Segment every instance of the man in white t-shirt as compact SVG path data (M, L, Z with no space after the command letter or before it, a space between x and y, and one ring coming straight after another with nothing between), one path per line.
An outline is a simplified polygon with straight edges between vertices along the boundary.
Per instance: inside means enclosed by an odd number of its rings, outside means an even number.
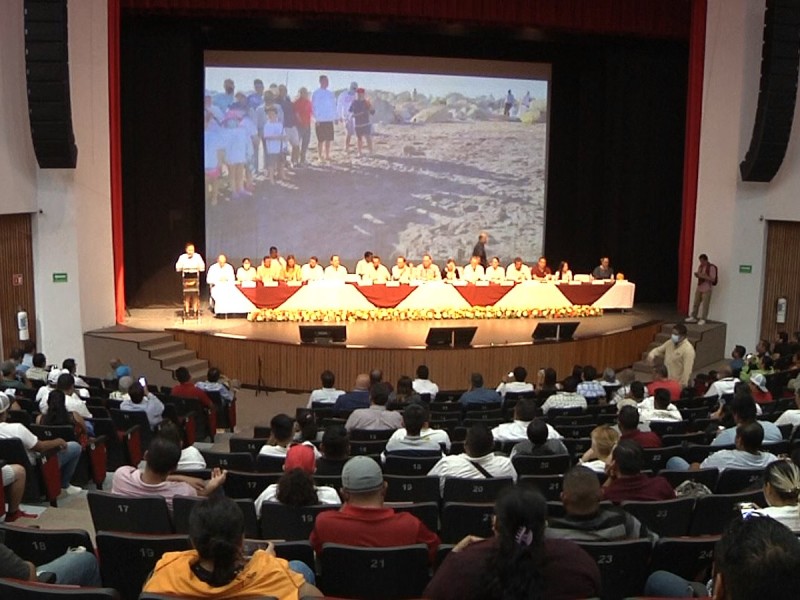
M414 278L413 269L408 265L405 256L398 256L396 260L396 265L393 266L391 272L392 276L392 280L401 282L402 283L409 283Z
M80 415L85 421L87 432L91 437L94 433L94 431L91 420L93 416L89 410L84 400L82 400L76 392L74 377L67 372L63 371L57 376L55 389L64 393L66 410L70 412L74 412ZM47 414L48 410L48 400L51 390L50 390L39 399L39 409L42 415Z
M338 397L346 392L335 388L335 376L333 372L329 370L325 370L320 375L322 387L311 392L307 405L307 408L311 409L315 403L319 405L333 405Z
M514 420L509 423L503 423L493 428L491 433L495 441L500 442L520 442L528 439L528 426L532 422L536 415L536 402L532 399L523 398L519 400L514 409ZM547 423L548 439L562 439L563 437L558 431Z
M430 394L430 399L434 401L439 389L438 385L430 380L429 375L429 368L423 364L417 367L416 374L416 378L412 382L412 389L419 394Z
M340 263L340 257L337 255L331 255L329 266L325 268L324 277L327 280L337 280L344 281L348 273L346 268Z
M303 281L318 281L324 279L324 270L322 266L318 264L318 256L311 256L308 263L304 264L301 268L301 274Z
M511 265L506 268L506 279L512 281L519 283L531 279L531 272L529 267L524 264L521 257L516 257Z
M188 242L185 246L185 251L177 260L175 266L175 270L183 275L185 282L187 277L196 274L196 281L195 286L199 286L199 277L201 272L205 271L205 264L201 255L195 252L195 247L192 242ZM196 315L199 308L199 289L195 292L191 291L184 282L184 314L189 315L193 310Z
M379 256L373 255L371 263L366 268L362 276L362 280L371 281L374 283L386 283L391 277L387 268L382 264Z
M415 437L413 433L417 428L412 429L405 426L396 430L388 440L386 448L387 452L402 450L417 449L435 449L429 444L435 444L440 448L444 447L445 451L449 452L451 445L451 441L446 430L442 429L432 429L429 424L430 414L426 404L416 403L414 404L422 408L422 413L418 416L422 421L418 432ZM404 425L405 425L406 415L404 410ZM408 440L410 434L412 439ZM409 416L414 419L414 415Z
M462 273L463 273L462 278L469 283L475 283L485 279L485 272L483 267L480 263L480 256L472 256L469 263L464 267Z
M382 460L385 460L385 455L394 455L418 456L422 453L434 455L443 455L443 449L439 441L427 434L423 435L423 428L429 431L429 410L421 403L413 402L404 407L402 417L404 435L394 435L388 440Z
M315 127L318 144L318 157L321 162L323 158L323 151L325 160L330 161L330 150L331 144L334 138L334 122L336 119L336 97L334 93L328 89L329 81L327 75L321 75L319 78L320 87L313 92L311 100L312 104L312 114L316 123Z
M722 366L717 372L718 379L711 384L704 395L704 397L708 398L712 397L719 398L724 395L731 395L734 393L736 384L740 381L738 378L732 376L732 372L731 368L727 366Z
M503 380L498 386L496 390L504 400L507 392L517 393L534 392L534 385L526 381L527 375L527 370L521 366L516 366Z
M499 257L495 256L490 259L490 264L485 271L485 279L491 282L499 283L505 280L506 276L505 269L500 264Z
M366 272L368 268L372 266L373 253L370 251L365 251L363 257L363 258L356 263L355 270L355 274L360 278L364 278Z

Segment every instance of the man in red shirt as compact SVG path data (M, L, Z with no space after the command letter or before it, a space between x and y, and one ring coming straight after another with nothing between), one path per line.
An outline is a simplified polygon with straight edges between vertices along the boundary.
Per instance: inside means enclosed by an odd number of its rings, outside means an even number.
M644 461L642 449L636 442L628 440L620 440L612 452L612 460L606 470L608 477L602 489L603 493L603 499L616 503L627 501L653 501L675 499L675 493L672 487L666 479L660 476L649 477L641 472Z
M766 377L760 373L756 373L750 377L749 383L751 394L756 403L761 404L767 404L773 402L773 397L769 389L768 391Z
M207 394L195 386L191 381L191 375L187 368L183 367L179 367L175 372L175 376L179 383L172 388L170 395L181 398L191 398L199 400L204 406L210 409L214 409L214 404Z
M641 448L659 448L663 445L658 435L652 432L643 432L638 429L639 419L639 413L637 408L633 406L628 405L622 407L619 411L617 419L620 436L620 440L630 440L638 443Z
M673 379L669 379L666 365L659 365L653 368L653 372L654 380L647 384L648 395L652 397L657 389L668 389L671 401L677 401L680 399L682 390L681 383Z
M380 466L371 458L364 456L355 456L346 463L342 471L342 491L345 502L340 511L327 511L318 515L309 540L318 556L323 550L323 544L333 543L364 547L383 547L402 546L423 543L428 546L431 565L434 561L441 540L413 515L383 506L386 487Z

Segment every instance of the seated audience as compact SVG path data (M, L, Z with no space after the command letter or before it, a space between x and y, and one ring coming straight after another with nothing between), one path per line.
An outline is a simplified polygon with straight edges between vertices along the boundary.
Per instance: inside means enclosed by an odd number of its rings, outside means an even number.
M784 411L775 422L776 427L789 424L796 428L800 423L800 389L795 394L795 405L797 408Z
M25 378L30 382L40 382L45 383L47 382L48 372L46 368L46 356L42 353L37 353L33 355L32 366L25 373Z
M388 441L385 450L385 454L413 455L428 454L442 454L442 447L439 442L426 435L422 435L422 429L428 424L429 414L428 409L420 403L412 403L405 406L402 412L402 428L397 430ZM396 433L402 429L404 433L395 437Z
M734 425L719 432L710 445L714 446L730 446L735 445L736 429L739 425L756 422L757 412L757 405L746 389L734 393L734 397L727 405L730 410L733 419ZM758 421L763 430L763 443L778 443L784 438L777 425L769 421Z
M770 463L765 469L763 490L768 506L755 511L760 515L770 517L782 523L796 534L800 532L800 467L788 460L777 460Z
M366 408L356 409L349 416L345 425L348 432L358 429L363 430L396 430L403 426L402 416L399 412L387 410L386 405L388 401L390 392L386 384L379 383L370 387L369 394L370 406Z
M322 387L311 392L306 408L312 409L315 403L319 405L333 405L338 397L345 393L343 390L339 390L335 388L335 376L333 372L329 370L324 370L320 376Z
M669 378L667 366L663 365L654 366L652 372L653 376L653 380L647 384L647 395L652 397L657 389L666 389L669 393L671 401L676 401L680 400L682 390L682 386L679 381Z
M521 366L516 366L513 371L503 378L496 391L504 400L508 391L517 394L521 393L534 392L534 385L526 381L527 375L527 370Z
M625 398L630 391L630 386L635 380L635 374L632 368L626 368L618 374L617 380L618 380L620 386L613 394L609 401L610 404L617 404Z
M565 475L561 497L565 512L565 517L549 517L545 535L548 537L592 542L615 541L630 539L648 539L653 543L659 539L657 535L651 533L638 519L619 507L600 505L601 491L599 480L595 472L583 466L575 466Z
M386 486L380 466L371 458L364 456L355 456L347 462L342 472L342 495L345 501L340 511L324 511L317 516L310 540L313 547L318 556L322 553L324 543L334 543L362 547L391 547L425 543L429 549L430 563L434 563L440 542L439 537L414 516L405 512L398 512L384 505Z
M151 575L144 585L143 592L189 598L239 598L272 597L283 599L294 599L308 597L322 597L322 593L313 585L314 578L313 571L303 563L277 558L271 542L266 550L258 549L248 558L244 552L244 517L240 508L234 501L223 496L216 496L193 506L189 519L189 534L193 550L166 552L158 561Z
M577 393L578 381L575 377L568 377L564 382L563 387L563 391L560 391L548 397L541 408L542 412L546 415L550 409L569 409L578 408L585 411L587 407L587 402L585 397Z
M102 585L97 559L94 554L81 547L67 549L67 552L47 563L36 565L21 558L4 544L0 543L0 577L33 582L38 581L38 573L52 573L56 576L53 584L86 587L98 587ZM8 522L8 514L5 521Z
M707 398L719 398L725 395L731 395L734 393L735 385L739 382L738 378L734 377L730 367L724 366L717 370L717 380L711 383L711 384L703 396Z
M638 381L632 381L628 387L628 391L622 399L617 400L616 404L618 412L625 406L631 406L637 409L645 399L646 389L643 383Z
M763 429L757 421L740 424L736 429L735 448L731 450L726 449L717 451L710 455L701 463L695 463L691 465L684 459L680 457L671 457L666 464L669 469L680 470L691 470L715 468L721 472L727 469L757 469L764 468L778 458L772 453L761 451L761 447L763 440Z
M113 377L110 378L118 380L122 377L127 376L132 376L132 372L130 366L123 363L122 359L118 358L112 358L109 364L112 370Z
M421 402L421 398L419 394L413 390L413 383L410 377L403 375L398 380L396 388L389 395L387 406L388 410L401 410L410 403Z
M483 376L479 373L472 373L470 380L470 388L467 392L463 393L459 399L459 403L465 408L469 405L488 404L497 403L501 402L501 398L499 394L493 390L484 387L484 381Z
M731 353L731 360L729 364L732 375L738 378L738 376L745 364L746 348L741 345L735 345Z
M294 443L294 429L295 421L290 416L283 413L279 413L272 418L270 422L270 436L265 444L259 451L259 455L285 458L289 447Z
M205 392L196 386L191 382L192 378L189 370L185 367L179 367L175 372L175 377L179 383L171 389L171 395L175 397L196 399L200 401L203 406L210 409L214 409L214 404Z
M81 415L74 411L70 411L67 407L66 397L63 391L59 390L54 390L48 395L47 407L48 409L46 413L38 415L36 419L37 424L48 426L71 426L74 433L74 438L82 447L86 447L88 443L88 434L85 421Z
M62 493L73 495L83 491L80 487L70 484L82 452L80 444L74 441L68 442L61 438L50 440L40 440L26 427L20 423L7 423L8 411L11 406L10 399L4 394L0 398L0 439L19 439L26 451L32 465L36 465L36 453L41 453L56 449L61 476L61 483Z
M161 400L151 393L145 391L144 387L137 381L130 385L127 399L123 400L120 405L120 409L126 411L145 412L152 430L156 429L163 419L162 415L165 407Z
M650 575L645 586L644 595L650 597L700 597L712 595L718 600L792 600L800 587L800 541L788 528L771 518L732 519L714 550L714 578L705 585L688 581L665 571L657 571Z
M88 384L79 376L77 374L77 364L74 358L66 358L62 363L62 370L66 370L74 379L74 383L75 387L80 388L89 388Z
M169 439L181 449L181 455L176 469L178 472L185 471L194 471L206 469L207 465L205 459L199 450L193 446L185 446L182 432L179 426L173 420L167 419L160 424L158 431L159 436Z
M499 455L495 455L493 451L494 442L491 432L483 425L477 424L468 429L463 454L445 456L429 471L428 476L436 476L440 478L440 485L443 492L446 479L451 478L484 479L509 477L516 481L517 475L509 457Z
M419 394L429 394L431 400L435 400L436 394L438 393L439 389L438 385L431 381L428 367L423 364L417 367L416 373L416 377L412 382L412 388Z
M533 418L526 428L526 433L527 439L515 444L511 451L510 456L512 459L517 455L541 456L560 455L568 455L569 451L564 444L560 435L548 424L541 419ZM557 437L551 437L554 431Z
M269 485L255 500L255 507L256 513L260 518L262 502L277 502L290 506L298 507L322 504L335 505L341 504L341 499L334 488L327 486L316 486L313 478L316 468L316 460L315 453L312 447L305 445L295 445L288 450L283 468L284 472L277 483Z
M675 492L669 483L664 477L656 475L651 477L641 472L644 462L642 447L636 441L621 439L613 449L611 461L606 471L608 477L602 488L604 499L618 504L624 501L654 501L671 499L675 498Z
M317 458L316 467L316 474L323 476L340 476L344 465L350 457L350 451L349 434L342 424L333 424L327 426L322 436L320 447L321 455Z
M528 426L534 419L536 415L536 400L524 398L518 401L514 408L514 420L509 423L503 423L493 428L492 433L495 442L521 442L528 439ZM554 428L547 423L548 439L561 439L563 436Z
M3 362L0 366L0 389L6 389L10 388L15 389L27 389L29 386L21 380L17 378L16 363L10 360Z
M610 367L606 367L603 372L602 378L600 380L600 384L605 387L603 388L621 386L622 384L619 379L617 379L615 370Z
M773 398L771 393L768 389L766 383L766 377L761 373L757 373L750 376L749 384L752 397L759 404L767 404L773 402Z
M145 466L143 470L133 466L125 465L118 468L114 473L111 492L122 496L133 497L156 495L164 497L170 510L172 510L172 500L175 495L190 496L208 496L223 485L227 473L217 468L213 469L210 480L204 480L175 474L181 455L180 446L167 437L155 436L144 456Z
M9 523L21 518L37 518L38 515L26 512L20 509L20 505L25 491L27 475L26 469L22 464L5 464L0 467L0 475L5 494L5 500L7 505L7 509L5 515L5 522ZM11 405L10 400L6 395L0 392L0 412L5 413ZM0 560L2 560L2 551L0 551Z
M654 397L646 399L639 404L640 422L648 425L652 421L663 421L678 422L684 420L679 410L671 401L669 391L664 388L660 388L655 391Z
M356 409L365 408L369 407L370 403L369 391L370 385L370 379L368 374L361 373L357 375L353 390L340 395L336 399L334 405L334 409L338 411L352 411Z
M214 366L208 369L206 381L199 381L194 385L204 392L212 392L219 393L221 400L225 405L229 405L235 400L235 394L225 382L222 377L220 370Z
M580 457L579 462L581 465L588 468L596 473L605 473L611 461L612 450L619 440L619 434L611 425L604 424L594 428L591 434L591 447Z
M117 383L117 389L110 392L109 398L115 400L124 400L129 399L129 390L134 381L133 377L129 376L122 376Z
M521 485L504 489L500 493L495 504L494 535L489 540L470 535L456 545L445 559L424 591L423 597L433 600L465 600L543 598L574 599L600 596L601 582L599 569L594 559L572 541L546 538L547 504L539 492L531 487Z
M537 379L537 383L535 387L538 399L543 400L562 389L562 385L558 382L557 371L549 366L548 368L540 369Z
M91 421L92 415L85 401L81 399L75 389L73 376L67 373L62 371L56 381L55 389L62 392L65 397L66 406L68 411L76 413L84 419L84 424L90 436L94 435L93 427ZM49 392L47 387L42 386L37 394L37 399L43 390L48 391L39 400L39 409L42 414L46 414L48 409Z
M642 448L659 448L663 445L658 435L650 431L644 432L639 429L639 412L637 408L632 406L624 406L618 411L617 423L620 433L620 440L626 440L635 442Z
M451 445L451 441L448 432L444 429L432 429L429 424L430 418L430 412L426 404L420 402L419 406L423 409L423 422L419 432L420 438L438 444L440 448L443 447L449 452ZM397 444L397 448L401 446L402 442L409 433L405 427L402 427L393 433L387 443L387 451L391 444Z
M597 380L597 370L591 365L587 365L583 367L582 375L582 379L577 386L576 392L581 395L589 402L596 403L598 400L606 398L606 391L601 382Z

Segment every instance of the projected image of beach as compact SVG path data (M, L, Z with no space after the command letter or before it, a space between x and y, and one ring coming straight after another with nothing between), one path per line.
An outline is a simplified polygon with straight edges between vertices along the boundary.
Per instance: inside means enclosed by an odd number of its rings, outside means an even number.
M427 252L441 265L449 256L466 265L480 230L490 232L488 251L506 265L519 255L532 262L541 254L544 234L548 97L548 80L499 77L343 70L206 66L205 75L206 255L227 254L234 262L244 256L259 257L276 245L283 256L293 252L300 262L315 254L324 265L331 254L338 254L349 268L367 249L381 256L390 265L399 254L416 262Z

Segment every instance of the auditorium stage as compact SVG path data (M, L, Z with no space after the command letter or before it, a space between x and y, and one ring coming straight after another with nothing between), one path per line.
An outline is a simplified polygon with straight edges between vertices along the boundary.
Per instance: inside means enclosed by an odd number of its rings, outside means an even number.
M297 323L252 323L242 319L217 319L206 311L199 321L182 321L175 308L134 309L124 324L105 331L163 331L172 335L204 359L247 384L287 390L309 390L319 386L319 373L328 367L337 374L337 384L345 389L351 387L356 374L375 368L381 368L391 381L404 374L413 376L417 364L426 363L442 389L459 389L467 386L470 372L482 372L487 382L495 382L516 365L524 365L533 376L536 369L551 366L562 376L575 364L592 364L601 369L608 366L619 369L637 362L664 322L675 317L671 309L638 306L626 312L608 312L601 317L574 319L581 322L572 341L532 341L531 334L537 323L554 321L543 319L514 319L435 321L361 321L347 324L347 345L306 345L300 343ZM471 326L478 327L472 348L426 349L424 345L428 329L438 326Z

